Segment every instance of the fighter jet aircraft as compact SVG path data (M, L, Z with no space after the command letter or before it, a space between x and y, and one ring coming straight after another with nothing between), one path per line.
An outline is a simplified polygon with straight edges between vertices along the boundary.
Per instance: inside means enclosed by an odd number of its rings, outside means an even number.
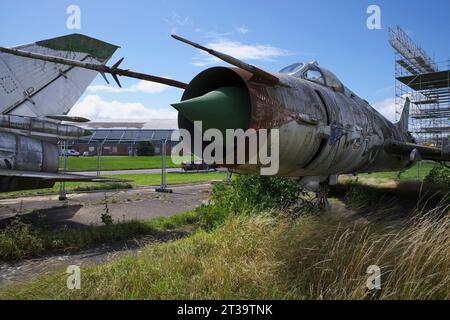
M94 79L98 73L93 71L55 63L35 60L0 52L0 192L51 187L58 181L106 181L117 180L58 173L59 161L58 141L76 139L86 134L85 130L64 122L83 122L89 120L78 117L65 116ZM119 47L82 35L74 34L12 48L23 52L44 54L94 64L105 64Z
M327 206L326 189L329 185L336 184L339 175L383 171L403 170L419 160L450 161L450 152L436 148L419 145L408 132L409 98L405 98L405 106L400 121L394 124L349 89L331 72L316 62L293 64L276 73L266 71L225 54L205 47L178 36L172 35L178 40L204 51L235 67L212 67L200 73L188 84L177 81L138 73L117 68L123 59L112 67L77 62L48 56L24 53L19 50L0 49L10 54L74 66L111 74L119 84L117 76L125 76L162 83L183 89L182 101L173 105L179 112L178 121L180 129L194 131L194 121L202 121L205 128L250 129L279 129L280 139L280 169L277 175L297 178L300 182L317 191L321 205ZM260 174L261 164L244 164L222 165L235 172Z

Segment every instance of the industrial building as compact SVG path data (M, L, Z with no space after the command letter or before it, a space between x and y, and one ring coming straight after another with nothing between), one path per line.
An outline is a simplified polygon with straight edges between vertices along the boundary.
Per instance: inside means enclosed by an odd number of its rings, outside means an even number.
M442 148L449 148L450 128L450 60L437 62L432 58L407 35L399 26L389 30L389 42L395 50L395 75L396 83L395 90L397 115L399 114L406 98L409 97L412 103L411 108L410 121L410 125L409 129L418 142L426 145L435 146Z
M170 154L172 147L178 143L179 137L177 119L151 119L153 120L122 122L91 122L80 125L86 130L90 131L92 134L70 143L70 147L83 154L87 153L90 155L136 155L138 150L139 142L145 141L150 142L154 145L156 155L161 154L161 145L165 140L167 144L167 154Z

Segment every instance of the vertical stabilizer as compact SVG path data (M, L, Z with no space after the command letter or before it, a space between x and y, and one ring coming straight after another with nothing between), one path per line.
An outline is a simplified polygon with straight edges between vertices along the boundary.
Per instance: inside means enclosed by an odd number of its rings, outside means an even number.
M409 97L407 97L405 103L402 113L401 117L398 123L396 124L399 129L403 132L408 132L409 117L410 111L410 101Z
M26 58L0 52L0 113L34 117L40 117L50 115L66 115L96 77L98 72L69 66ZM66 36L55 38L17 47L15 48L24 51L66 58L97 64L104 64L110 59L118 47L96 39L79 34L74 34Z

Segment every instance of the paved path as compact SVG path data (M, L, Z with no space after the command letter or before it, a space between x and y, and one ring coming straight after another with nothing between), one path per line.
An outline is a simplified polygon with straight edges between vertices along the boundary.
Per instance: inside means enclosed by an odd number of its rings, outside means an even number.
M66 227L80 227L92 225L101 225L101 215L105 210L105 193L100 191L95 193L83 193L69 194L66 205L58 199L58 195L28 197L0 200L0 221L11 218L18 214L27 216L33 220L45 217L55 228ZM171 187L173 194L156 193L153 189L135 189L107 192L106 197L110 214L115 221L124 221L150 219L191 210L200 205L210 197L211 183L202 184ZM39 209L39 213L33 212Z

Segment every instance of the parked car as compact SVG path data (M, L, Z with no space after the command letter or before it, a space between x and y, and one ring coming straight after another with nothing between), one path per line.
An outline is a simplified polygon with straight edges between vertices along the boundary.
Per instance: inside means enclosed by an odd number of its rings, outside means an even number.
M191 162L193 161L188 161L182 162L181 167L184 171L208 171L212 170L217 171L217 166L215 165L209 165L204 162L205 161L198 160L198 161Z
M77 151L73 149L67 149L69 150L64 150L61 152L61 156L65 155L70 156L79 157L81 154Z

